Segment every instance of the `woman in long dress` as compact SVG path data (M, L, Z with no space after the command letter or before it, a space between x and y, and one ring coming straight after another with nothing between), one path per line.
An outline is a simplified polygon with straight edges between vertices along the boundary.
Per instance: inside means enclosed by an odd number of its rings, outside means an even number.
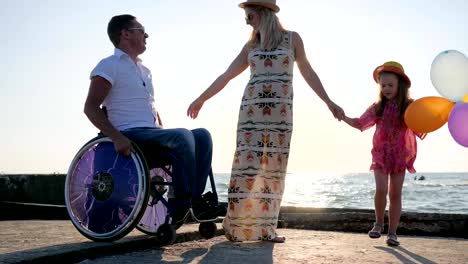
M276 230L281 201L284 190L292 130L293 116L293 68L295 60L302 75L313 90L327 105L335 117L341 120L344 115L343 110L330 100L319 79L307 60L302 40L298 33L284 30L275 14L280 10L275 1L270 0L242 2L239 6L245 10L246 21L253 29L251 37L226 71L221 75L188 107L187 114L192 118L196 118L205 101L212 97L224 88L228 82L249 67L251 72L250 79L245 88L240 108L237 131L237 140L228 192L228 211L223 223L226 236L231 241L265 240L275 242L284 242L286 238L277 235Z

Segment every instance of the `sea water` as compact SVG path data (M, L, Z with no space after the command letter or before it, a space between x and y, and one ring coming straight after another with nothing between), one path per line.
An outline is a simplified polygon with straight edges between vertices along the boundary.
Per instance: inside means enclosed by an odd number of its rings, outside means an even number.
M286 178L286 185L282 203L283 206L311 207L316 208L341 208L364 209L374 209L373 199L375 188L374 175L370 173L340 174L307 174L287 173ZM419 173L415 174L406 174L402 195L403 211L412 212L443 213L468 214L468 173ZM229 173L215 173L214 177L220 202L227 202L227 192L230 175Z

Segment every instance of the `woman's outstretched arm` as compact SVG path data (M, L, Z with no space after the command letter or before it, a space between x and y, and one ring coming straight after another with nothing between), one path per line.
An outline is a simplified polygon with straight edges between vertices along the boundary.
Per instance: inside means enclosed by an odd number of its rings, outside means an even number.
M248 66L248 48L247 43L238 55L231 64L226 71L217 78L197 99L193 101L187 110L187 115L194 119L196 118L205 101L212 97L222 90L226 86L230 80L234 78L244 71Z

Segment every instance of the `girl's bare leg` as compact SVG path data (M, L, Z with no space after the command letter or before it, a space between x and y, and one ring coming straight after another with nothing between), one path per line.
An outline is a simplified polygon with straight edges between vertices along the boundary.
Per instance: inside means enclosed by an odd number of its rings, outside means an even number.
M384 223L384 217L386 205L387 200L386 199L388 191L388 175L379 170L375 170L374 173L376 189L375 191L374 198L375 214L376 222L382 224ZM383 231L383 228L376 226L374 226L372 230L375 231Z
M402 207L402 189L405 177L405 172L392 174L390 178L389 199L389 228L388 233L396 233L397 228L400 220L401 211Z

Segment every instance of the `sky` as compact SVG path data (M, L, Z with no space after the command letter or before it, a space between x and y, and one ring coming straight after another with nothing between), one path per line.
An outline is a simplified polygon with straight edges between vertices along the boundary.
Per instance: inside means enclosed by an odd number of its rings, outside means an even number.
M0 173L66 173L72 159L82 145L98 133L82 112L89 85L89 73L101 59L113 54L113 47L106 34L107 23L112 16L127 13L135 15L144 26L149 35L146 52L141 55L144 64L152 70L156 96L156 105L166 128L183 127L188 128L205 127L212 133L214 144L213 171L217 173L230 171L235 145L235 135L239 104L250 73L248 69L229 83L220 93L205 103L197 119L192 120L186 116L186 108L201 93L225 70L240 51L249 36L251 29L245 22L243 10L237 6L239 1L230 0L172 1L167 0L125 1L1 0L0 14L4 39L0 44L4 59L0 66L0 116L2 124L0 140ZM358 117L377 99L378 89L372 78L374 68L386 61L395 60L401 63L412 81L411 96L416 99L427 96L440 96L430 81L431 63L440 52L453 49L468 55L468 2L464 0L396 0L391 2L380 0L277 0L281 10L278 15L284 27L299 33L303 40L308 59L320 78L330 98L344 109L349 117ZM295 66L294 77L294 127L288 173L342 173L367 172L370 165L373 129L362 132L334 119L326 106L307 85ZM445 125L418 143L418 156L414 166L418 172L468 172L468 149L456 143Z

